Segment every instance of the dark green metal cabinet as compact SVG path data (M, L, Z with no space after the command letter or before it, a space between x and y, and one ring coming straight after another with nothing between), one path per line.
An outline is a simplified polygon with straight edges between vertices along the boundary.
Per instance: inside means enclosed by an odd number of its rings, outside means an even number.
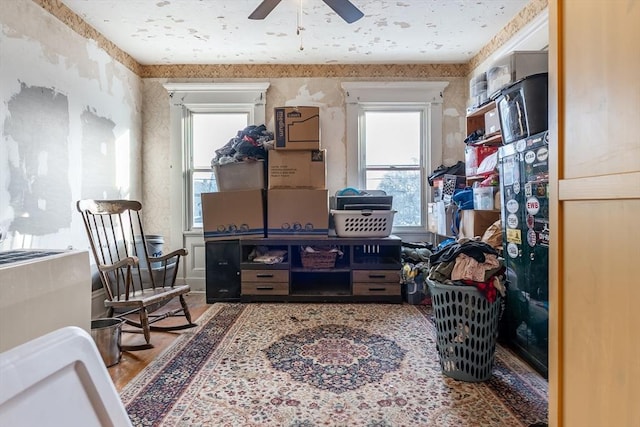
M548 313L549 303L548 280L549 219L548 176L548 132L543 132L499 148L499 157L501 200L502 204L501 213L503 233L503 251L508 281L504 323L501 329L502 338L514 347L517 352L537 370L546 376L548 372Z

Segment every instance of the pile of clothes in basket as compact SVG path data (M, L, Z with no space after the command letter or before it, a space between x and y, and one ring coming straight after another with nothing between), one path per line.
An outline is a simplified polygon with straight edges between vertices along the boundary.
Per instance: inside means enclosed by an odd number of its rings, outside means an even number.
M436 248L430 243L411 243L403 242L401 253L402 262L401 277L401 283L403 287L403 299L410 304L430 304L431 300L427 280L449 285L474 286L492 303L496 300L498 293L504 297L506 293L505 267L504 262L491 240L477 238L462 238L445 242Z
M273 132L268 131L265 125L250 125L237 132L236 136L231 138L224 146L214 151L215 155L211 162L212 167L215 165L221 165L248 160L265 160L267 157L267 150L271 149L273 145L274 136Z
M498 293L504 297L506 293L505 278L505 266L496 249L489 244L479 239L462 238L445 246L430 256L429 261L430 266L428 276L429 280L449 285L455 285L474 286L486 297L489 302L495 302Z

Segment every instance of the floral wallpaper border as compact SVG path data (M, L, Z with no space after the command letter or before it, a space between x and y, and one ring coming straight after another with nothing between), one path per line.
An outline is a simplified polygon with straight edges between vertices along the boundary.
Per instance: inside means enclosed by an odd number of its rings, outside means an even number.
M307 64L261 64L206 65L184 64L176 65L153 65L143 66L141 77L146 78L274 78L301 77L305 78L320 77L343 77L358 78L363 77L374 78L378 77L383 78L387 77L400 78L406 77L415 78L444 77L465 77L467 73L467 64Z
M481 49L468 63L470 73L494 52L515 35L520 30L548 7L548 0L531 0L515 17L492 38L490 42Z
M203 64L142 65L92 27L59 0L32 0L80 35L88 39L92 39L114 59L118 61L142 78L270 78L303 77L396 78L466 77L482 62L548 6L548 0L533 0L514 18L503 28L468 63L460 64L291 64L284 65L280 64L229 64L225 65Z

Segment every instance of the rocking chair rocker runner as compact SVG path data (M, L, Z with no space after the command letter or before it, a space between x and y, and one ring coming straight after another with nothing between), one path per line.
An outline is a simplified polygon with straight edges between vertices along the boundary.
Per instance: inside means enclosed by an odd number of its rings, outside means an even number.
M122 347L127 350L136 350L154 347L150 342L150 331L168 331L194 327L184 295L190 291L190 285L176 283L180 259L188 254L186 249L179 249L160 256L150 256L147 246L147 239L143 231L141 215L142 204L138 201L120 200L79 200L76 207L82 215L92 251L95 258L100 278L107 297L105 301L109 317L120 317L125 323L139 329L135 330L127 329L122 332L143 333L147 345ZM187 323L175 326L150 326L157 321L180 314L184 315ZM182 307L158 314L152 313L177 296ZM140 321L130 318L137 313Z

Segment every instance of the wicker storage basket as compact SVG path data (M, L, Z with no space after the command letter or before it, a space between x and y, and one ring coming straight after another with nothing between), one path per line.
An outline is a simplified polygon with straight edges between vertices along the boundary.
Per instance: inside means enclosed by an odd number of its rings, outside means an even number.
M306 251L302 247L300 251L302 266L305 268L313 268L317 269L326 268L331 268L335 267L337 255L337 251L323 250L315 250L314 252Z

